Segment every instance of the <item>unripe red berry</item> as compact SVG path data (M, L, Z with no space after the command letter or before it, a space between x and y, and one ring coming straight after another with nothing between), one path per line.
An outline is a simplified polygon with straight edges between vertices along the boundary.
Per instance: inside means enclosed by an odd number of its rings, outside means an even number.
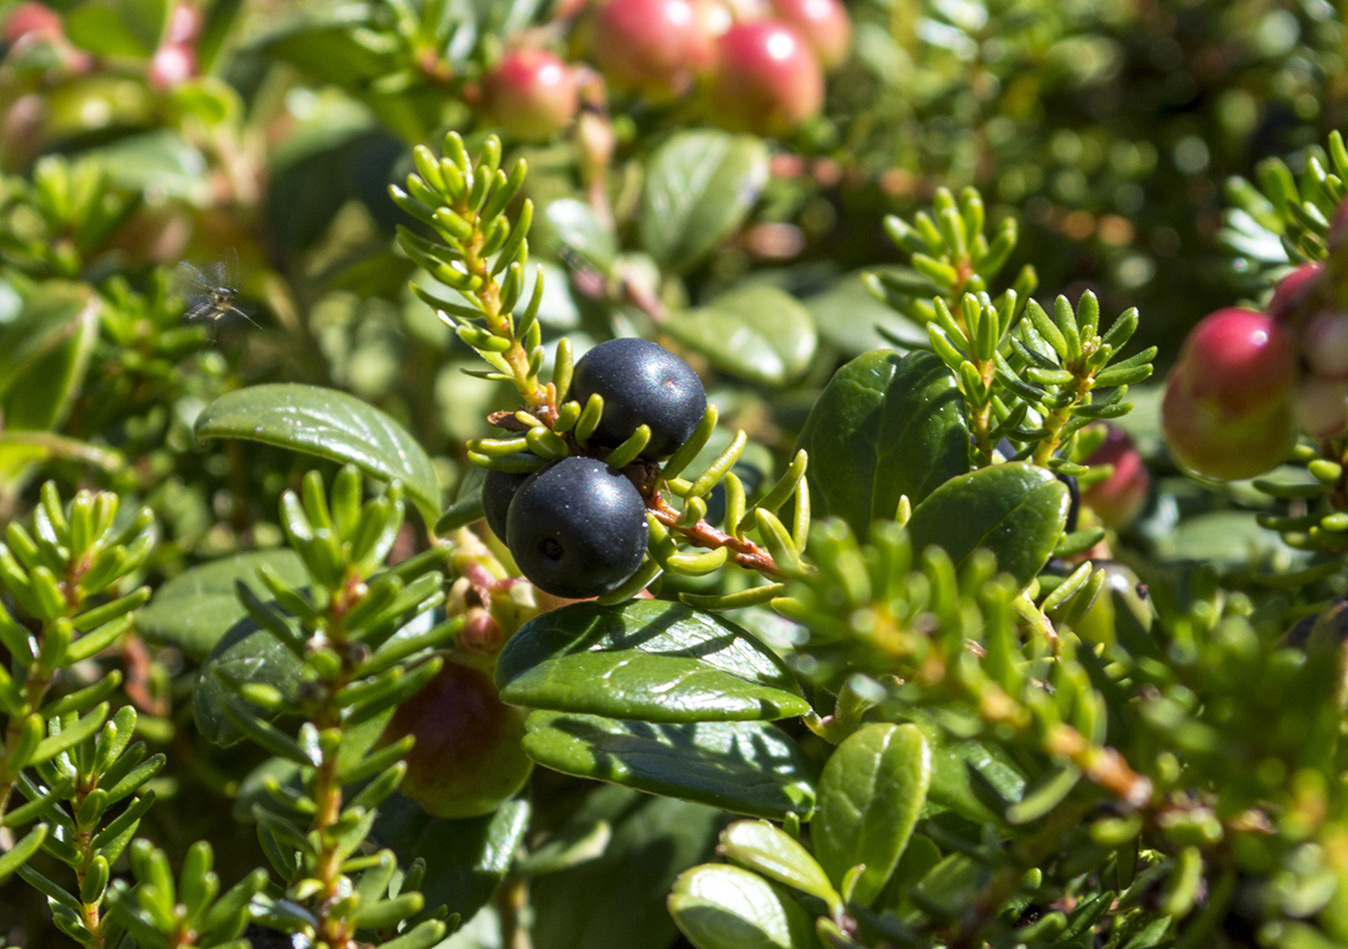
M709 66L714 46L701 18L690 0L607 0L596 12L590 35L590 55L606 79L617 88L638 92L656 100L672 98L686 92L691 85L694 73Z
M1323 262L1312 262L1299 267L1280 280L1266 308L1269 315L1276 320L1285 321L1289 320L1317 294L1320 275L1324 268Z
M816 56L795 30L782 22L766 20L737 25L722 35L718 50L718 61L709 89L713 120L727 129L769 136L788 135L820 110L824 96L824 77Z
M150 84L159 89L170 89L198 74L198 63L195 47L184 43L165 43L156 50L151 60L148 70L148 77Z
M55 40L63 37L63 23L60 14L46 5L35 2L24 2L15 6L5 22L3 33L3 39L6 44L14 44L25 37L34 40Z
M1176 372L1183 380L1187 395L1196 401L1203 402L1222 419L1244 419L1258 413L1264 413L1289 398L1297 376L1297 362L1294 339L1290 330L1261 312L1228 307L1208 315L1191 332L1186 340Z
M1285 459L1295 443L1295 430L1288 399L1277 401L1263 410L1236 416L1222 410L1216 400L1196 398L1188 389L1180 366L1169 377L1162 406L1162 419L1167 443L1174 458L1190 470L1216 480L1235 480L1253 477L1270 470Z
M1105 441L1086 460L1089 465L1112 465L1114 470L1110 477L1086 489L1082 494L1082 501L1094 510L1104 524L1117 528L1123 527L1135 519L1145 505L1151 482L1150 475L1130 436L1121 428L1110 424Z
M484 77L482 83L482 105L485 118L516 139L533 142L546 140L571 122L579 109L579 99L575 74L569 65L548 51L535 48L521 48L507 53Z
M417 741L406 758L407 772L399 790L434 817L465 818L487 814L524 785L533 764L521 748L525 711L501 702L491 677L476 669L448 661L434 679L395 711L383 733L382 742L386 745L411 734Z
M850 51L852 34L850 17L845 7L837 0L772 0L776 17L795 28L811 47L825 70L831 70L842 64Z

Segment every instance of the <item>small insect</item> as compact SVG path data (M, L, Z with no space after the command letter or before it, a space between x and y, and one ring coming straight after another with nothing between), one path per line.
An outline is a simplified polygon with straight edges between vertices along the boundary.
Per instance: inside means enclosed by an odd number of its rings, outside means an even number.
M188 304L184 317L188 321L210 320L214 326L231 314L243 317L255 326L260 326L235 304L240 284L236 257L232 268L227 260L217 260L202 268L186 261L179 263L175 275L176 287Z

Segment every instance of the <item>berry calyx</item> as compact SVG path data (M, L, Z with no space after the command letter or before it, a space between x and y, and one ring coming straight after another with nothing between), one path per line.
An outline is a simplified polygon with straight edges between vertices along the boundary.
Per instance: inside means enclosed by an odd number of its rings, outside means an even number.
M842 64L846 59L851 47L852 33L850 16L839 0L773 0L772 6L777 18L793 27L810 46L825 70L831 70Z
M417 739L406 759L407 772L398 790L435 817L464 818L488 814L525 784L533 765L522 749L525 710L503 703L490 676L476 669L448 661L432 681L396 709L384 731L381 744L388 744L410 735Z
M547 50L535 48L521 48L509 52L483 77L481 101L484 117L511 137L528 142L544 141L570 124L579 109L579 96L575 74L568 64Z
M824 100L824 76L817 57L795 29L781 21L764 20L736 25L719 38L717 65L712 77L709 93L713 119L727 129L767 136L786 136L819 112Z
M686 92L691 85L694 73L709 66L713 55L713 43L705 28L704 19L689 0L609 0L596 11L590 34L590 56L606 79L617 88L639 93L656 100L673 98Z
M587 442L602 448L618 447L642 424L649 426L652 435L641 457L660 459L672 454L693 434L706 411L707 403L705 390L698 376L687 363L657 343L637 338L609 340L594 347L577 362L574 369L571 396L583 405L595 393L604 399L604 409L599 424Z
M539 588L555 596L573 598L595 597L615 590L640 567L647 546L648 530L645 502L631 481L617 470L595 459L572 455L530 476L517 490L508 510L507 543L523 575Z

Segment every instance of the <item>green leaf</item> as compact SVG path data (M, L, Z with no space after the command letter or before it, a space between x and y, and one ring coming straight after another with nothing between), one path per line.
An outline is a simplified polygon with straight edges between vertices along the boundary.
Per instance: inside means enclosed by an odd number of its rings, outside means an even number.
M906 495L916 506L941 485L968 471L970 436L953 377L936 356L924 352L903 356L887 350L876 350L853 359L835 374L809 415L796 446L809 452L808 480L811 490L811 506L814 517L839 516L863 539L874 519L893 519L901 496Z
M919 347L927 347L928 336L925 328L896 312L873 294L863 279L864 273L893 273L915 278L916 274L909 268L890 265L886 267L874 267L841 276L826 290L803 299L802 303L813 319L822 340L850 357L889 346L888 340L879 331L880 327L895 338Z
M160 128L120 138L102 147L87 150L84 154L97 158L108 174L110 183L115 187L140 192L150 187L167 198L191 202L204 202L209 200L211 193L208 162L204 155L179 132L172 129Z
M527 800L512 797L491 813L477 818L453 820L432 817L407 798L396 794L379 806L372 837L379 845L391 848L398 856L400 865L405 867L420 856L426 863L426 875L420 887L426 907L432 909L444 905L450 914L459 914L461 919L468 920L488 901L507 872L528 827L531 809Z
M789 813L807 820L814 809L813 767L787 733L765 722L710 722L679 724L658 724L537 710L526 721L525 751L540 764L565 773L616 783L648 792L703 803L736 813L781 820Z
M198 438L241 438L289 448L342 463L352 463L369 476L386 481L399 480L428 523L434 523L440 508L440 490L430 458L408 431L381 410L339 390L299 384L267 384L241 389L219 398L204 409L195 424Z
M688 311L671 311L661 328L675 339L704 356L716 368L749 381L778 387L799 378L809 367L817 348L817 336L813 322L804 306L791 295L773 286L760 284L743 287L719 296L703 307Z
M97 334L100 302L87 285L53 282L42 285L26 302L17 320L0 326L0 413L5 430L22 431L55 429L63 421L82 387Z
M31 830L8 851L0 856L0 882L24 865L39 849L47 836L48 824L38 824Z
M559 246L569 248L600 272L606 274L611 272L619 252L617 241L613 234L598 218L590 205L577 199L566 198L549 202L545 212L546 224L551 228L553 241Z
M1013 462L976 470L946 482L915 508L908 528L915 551L934 544L945 549L957 566L978 548L989 548L997 557L999 568L1013 575L1020 585L1027 584L1044 566L1061 537L1066 523L1070 500L1067 487L1048 470L1025 462Z
M831 912L842 907L842 899L830 882L826 872L803 845L780 828L765 821L741 820L730 825L721 834L718 850L728 860L782 884L825 901Z
M994 742L956 738L930 718L914 722L926 738L931 751L931 775L928 796L930 801L977 823L1005 823L1004 807L1023 798L1027 783L1026 776Z
M811 831L816 856L835 884L840 885L850 868L865 864L852 895L857 902L868 905L880 892L902 854L924 804L931 776L931 751L917 726L874 723L857 730L840 744L826 763L819 784L819 810Z
M163 37L168 14L168 3L164 0L91 0L76 6L65 16L65 33L74 44L99 55L147 58L153 54Z
M668 901L669 910L679 928L697 949L807 949L818 945L810 915L792 899L780 893L762 877L734 866L709 864L692 868L679 877Z
M654 722L684 722L775 719L801 715L810 710L793 676L779 659L747 631L715 615L699 612L680 603L655 600L632 600L613 607L584 602L542 614L524 626L511 638L497 660L496 677L504 701L527 707Z
M269 632L260 628L250 619L241 619L232 626L220 640L202 665L192 697L196 723L203 736L216 744L228 747L244 736L225 715L225 700L234 693L220 676L220 672L240 683L257 683L277 687L288 700L294 700L302 666L298 658L282 642ZM256 716L263 717L261 709L252 709Z
M588 794L570 823L588 826L602 820L613 828L612 841L601 856L562 873L549 874L531 880L530 893L536 920L532 932L535 949L666 949L678 935L664 902L677 875L686 868L710 857L714 836L724 816L717 810L677 800L640 795L622 787L606 786Z
M137 616L137 628L152 642L177 645L186 656L197 661L203 660L232 626L247 615L236 593L235 584L240 580L248 584L262 600L271 599L256 572L263 563L274 569L286 583L299 587L308 583L308 575L299 556L287 547L236 554L187 570L160 587L151 601Z
M695 265L743 222L768 178L768 150L759 138L710 130L693 130L674 134L653 155L648 166L639 224L642 245L667 270L683 272Z

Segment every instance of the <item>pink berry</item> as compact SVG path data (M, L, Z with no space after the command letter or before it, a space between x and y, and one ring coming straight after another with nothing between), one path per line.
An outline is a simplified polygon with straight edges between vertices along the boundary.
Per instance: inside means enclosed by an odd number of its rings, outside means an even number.
M673 98L686 92L691 86L695 73L709 66L713 51L712 42L704 26L704 19L689 0L608 0L596 12L590 36L590 55L606 79L617 88L637 92L656 100Z
M713 121L733 131L745 131L766 136L788 135L820 110L824 96L824 77L817 57L792 27L778 21L764 20L734 26L721 37L717 68L713 76L710 91Z
M1167 443L1174 458L1191 471L1218 480L1235 480L1253 477L1272 469L1284 460L1295 443L1295 428L1287 399L1275 402L1263 410L1236 416L1222 410L1215 401L1196 398L1188 389L1181 366L1169 376L1162 407L1162 419Z
M484 78L482 84L482 104L485 117L512 137L531 142L546 140L571 122L580 106L575 75L569 65L548 51L535 48L521 48L506 54Z
M63 35L63 24L61 16L49 7L38 2L24 2L15 6L5 22L2 35L5 44L14 44L27 37L34 41L60 39Z
M1333 310L1321 310L1312 315L1303 328L1302 346L1307 362L1315 376L1322 379L1339 381L1348 380L1348 312Z
M1342 434L1348 427L1348 394L1343 383L1314 378L1302 382L1293 398L1293 413L1299 428L1314 438L1322 440L1332 438Z
M196 41L200 34L203 23L202 11L192 3L177 3L171 12L165 38L165 43L176 44L192 43Z
M1324 262L1312 262L1299 267L1280 280L1267 306L1267 313L1276 320L1291 321L1318 293L1321 288L1320 276L1324 269Z
M151 60L148 71L150 84L160 89L169 89L196 75L198 71L196 51L191 45L180 43L166 43L158 48Z
M1204 402L1222 417L1243 419L1270 409L1289 397L1298 372L1295 344L1291 331L1265 314L1238 308L1227 308L1212 313L1199 322L1186 339L1177 370L1189 395L1195 400Z
M837 0L773 0L773 7L779 19L795 28L811 47L825 70L832 70L842 64L846 59L851 47L851 20L846 8Z
M1135 519L1145 505L1151 482L1150 474L1131 438L1123 429L1110 425L1106 439L1085 462L1090 465L1112 464L1114 470L1110 477L1086 489L1082 495L1083 502L1093 509L1107 526L1122 528Z

